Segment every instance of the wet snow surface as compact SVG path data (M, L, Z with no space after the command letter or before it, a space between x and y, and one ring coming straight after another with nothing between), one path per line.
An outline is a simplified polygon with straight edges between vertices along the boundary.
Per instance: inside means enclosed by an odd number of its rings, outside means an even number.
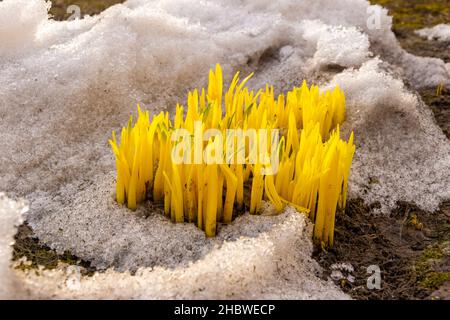
M417 34L426 39L431 40L446 41L450 41L450 25L446 24L440 24L430 28L424 28L416 31Z
M304 217L290 211L277 217L244 217L221 229L216 239L208 239L192 225L173 225L149 205L141 206L136 214L118 206L113 200L115 163L107 142L112 130L118 130L136 110L137 103L152 111L173 110L176 102L184 103L187 90L205 85L209 68L218 62L222 64L226 81L237 71L256 74L248 84L256 89L270 82L279 92L300 84L304 78L325 88L339 84L345 91L348 105L344 136L355 130L357 148L350 180L350 197L360 197L370 204L379 203L379 213L386 214L401 200L433 212L444 199L450 199L450 145L429 110L415 93L415 89L450 83L450 65L438 59L417 57L402 51L395 38L387 11L364 0L256 1L131 0L122 5L115 5L98 16L58 23L47 18L48 5L42 0L5 0L0 3L0 106L2 142L0 146L0 189L13 198L25 198L31 204L28 220L40 240L61 252L67 250L103 269L113 267L120 271L141 269L135 276L110 270L95 281L85 279L79 292L44 283L65 283L66 272L61 270L39 277L22 275L24 284L36 289L42 285L49 289L41 294L51 297L208 297L245 297L316 298L345 297L338 289L316 277L319 267L311 258L310 230ZM217 277L228 274L230 280L215 288ZM115 280L128 290L114 290ZM291 279L288 283L282 279L289 272Z

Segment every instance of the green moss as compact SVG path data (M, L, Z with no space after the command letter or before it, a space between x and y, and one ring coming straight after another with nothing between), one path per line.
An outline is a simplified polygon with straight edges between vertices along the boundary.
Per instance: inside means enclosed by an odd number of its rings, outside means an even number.
M426 277L419 282L420 285L426 288L437 289L445 283L445 282L450 281L450 272L430 272L428 273L427 273Z
M441 285L447 281L450 281L450 272L446 271L440 271L438 266L445 264L445 259L448 259L448 250L446 253L445 249L449 247L450 241L443 241L443 242L427 247L422 253L421 257L417 262L414 268L417 280L420 286L427 289L438 289Z
M450 7L448 4L448 0L433 0L435 1L423 0L408 1L400 0L371 0L371 4L379 4L389 9L390 14L393 16L394 29L398 30L403 29L415 30L420 28L433 26L440 23L445 23L450 20Z
M443 256L442 250L441 250L440 246L438 247L427 247L423 252L421 257L423 261L427 261L431 259L441 259Z

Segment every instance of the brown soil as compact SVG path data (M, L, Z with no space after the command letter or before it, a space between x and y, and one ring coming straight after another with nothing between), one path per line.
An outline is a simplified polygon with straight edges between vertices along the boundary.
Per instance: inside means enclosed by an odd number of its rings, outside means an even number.
M446 136L450 139L450 88L445 88L440 95L437 94L435 89L425 89L420 91L420 94L427 105L429 105L435 116L436 121L443 131Z
M18 232L15 237L15 241L13 249L13 260L17 261L23 257L27 257L27 263L22 262L17 265L17 268L22 269L36 268L40 266L44 267L46 269L54 269L61 263L80 266L80 272L84 275L93 275L96 270L92 267L91 267L89 262L80 259L73 255L68 251L61 255L57 253L44 244L40 243L39 239L34 236L33 231L26 222L18 228Z
M447 287L450 275L450 202L445 203L438 213L428 213L406 203L399 204L398 208L388 217L371 215L371 208L365 206L361 200L352 200L345 213L337 215L334 247L327 252L316 250L315 257L325 270L323 277L327 278L331 275L333 263L349 263L354 267L354 272L350 273L355 279L353 283L344 278L334 281L355 299L449 299L449 294L444 291L432 293L437 289ZM381 289L368 290L367 285L367 279L371 274L367 274L367 266L378 265L381 271Z

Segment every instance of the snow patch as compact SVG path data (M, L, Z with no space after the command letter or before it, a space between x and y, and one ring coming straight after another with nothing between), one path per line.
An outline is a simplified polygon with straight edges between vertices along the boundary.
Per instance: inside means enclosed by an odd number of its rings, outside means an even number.
M430 28L425 28L418 30L415 31L418 35L429 40L435 40L444 42L445 41L450 41L450 25L446 24L440 24Z
M276 217L252 217L247 215L235 221L229 228L235 232L222 231L223 244L219 245L216 239L211 241L217 243L214 247L206 249L207 253L199 260L172 268L157 266L153 268L140 268L132 277L128 272L122 273L109 269L103 273L97 273L92 277L82 277L73 267L61 266L57 271L19 272L19 276L28 290L33 293L33 298L105 299L349 299L349 296L343 293L330 281L323 281L317 276L321 271L316 261L312 260L311 226L306 216L288 207L286 212ZM173 233L174 229L162 222L155 222L152 228L161 228L163 232ZM176 257L175 243L167 242L163 244L172 255L171 260ZM189 240L188 233L180 233L180 240ZM200 241L191 243L193 247L203 245ZM255 233L250 236L249 231Z
M414 94L407 90L402 80L394 77L386 68L382 61L376 58L367 62L358 69L349 69L335 76L331 82L331 86L339 84L347 95L348 110L347 121L342 128L348 132L354 129L356 140L356 152L350 177L350 196L354 198L359 197L369 204L379 203L379 212L388 213L400 201L414 203L424 210L431 211L437 210L440 203L450 196L450 161L450 146L448 140L437 126L429 108Z
M173 109L176 102L184 103L188 89L205 85L209 68L216 63L222 63L226 82L240 69L242 75L255 71L255 76L248 84L257 89L268 83L274 84L278 92L301 84L303 79L325 86L342 85L347 97L348 118L344 126L345 133L355 130L357 151L350 179L350 196L363 198L367 203L380 203L380 212L388 213L399 201L408 201L430 211L436 210L442 200L450 198L450 144L435 123L431 112L405 83L417 88L450 84L449 65L438 59L416 57L406 52L399 46L391 29L392 21L385 10L364 0L257 1L133 0L111 7L98 16L75 21L57 22L47 18L48 4L42 0L5 0L0 3L0 106L2 142L0 146L0 189L16 197L24 197L30 201L31 211L28 219L38 238L59 251L70 249L81 258L91 260L100 268L115 267L119 270L135 270L141 267L165 268L159 275L169 275L169 269L184 270L218 255L232 254L231 249L215 254L214 245L236 249L237 262L248 254L248 244L272 247L267 242L255 243L273 230L292 240L296 237L275 227L276 222L283 225L283 217L247 217L231 226L222 228L217 239L208 242L192 225L172 225L150 205L135 213L116 205L113 200L114 157L107 143L111 130L118 130L136 110L136 103L153 112ZM136 278L109 271L100 287L114 289L110 279L123 279L123 285L129 282L145 297L157 297L157 291L151 292ZM368 26L370 8L379 14L379 27L373 28ZM277 277L271 263L257 275L269 278ZM246 251L237 249L236 235L247 237ZM189 297L188 287L173 288L177 297ZM302 297L313 296L313 284L297 294ZM294 249L310 257L307 243ZM262 251L255 250L254 264L260 265ZM147 278L163 285L154 273ZM305 278L299 277L293 286L301 286ZM236 240L234 244L222 245L228 238ZM305 276L318 284L311 271ZM260 284L252 282L242 292ZM92 285L92 296L101 295ZM278 258L284 248L274 250ZM207 291L218 297L227 294Z

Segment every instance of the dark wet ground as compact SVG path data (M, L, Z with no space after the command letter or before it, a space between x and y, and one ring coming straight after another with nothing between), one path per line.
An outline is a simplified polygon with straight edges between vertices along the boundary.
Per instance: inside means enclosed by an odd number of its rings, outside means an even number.
M354 272L343 274L344 278L334 281L346 292L356 299L428 299L449 298L449 292L432 293L440 288L444 289L450 279L450 240L449 236L450 228L450 203L445 204L438 213L427 213L413 206L403 203L388 217L379 217L370 215L371 209L358 200L353 200L349 204L345 214L337 215L335 235L335 246L327 252L316 251L315 257L325 270L324 278L330 277L334 263L348 263L353 266ZM373 273L368 273L369 266L378 266L381 272L381 290L369 289L366 282ZM344 277L348 275L355 277L353 283Z
M93 275L96 270L90 266L90 263L79 258L73 255L68 251L64 252L64 254L58 254L47 246L39 242L39 239L34 236L33 231L26 222L18 228L18 233L16 234L13 255L13 260L17 261L23 257L27 257L27 263L18 263L17 268L23 270L43 266L47 269L53 269L57 268L59 263L63 263L71 265L75 265L80 267L81 274L86 275Z
M355 299L450 299L450 202L444 203L438 213L428 213L408 204L403 203L388 217L378 217L371 215L371 209L358 200L352 200L345 213L337 215L335 243L334 248L326 252L317 250L315 257L324 269L324 279L331 275L333 263L350 263L355 271L342 274L347 278L334 281ZM423 0L408 1L400 0L371 0L371 2L381 4L389 9L394 18L394 31L403 48L415 55L436 57L450 63L450 43L424 40L415 34L414 30L450 22L450 0L427 1ZM82 266L87 274L92 274L93 270L86 261L81 260L68 253L58 255L47 247L39 243L28 226L24 225L19 230L14 248L14 259L26 256L32 263L31 267L42 265L48 268L54 268L59 261ZM433 110L437 122L450 139L450 88L445 88L439 96L434 87L420 92L423 99ZM80 6L82 14L94 14L100 12L110 5L124 1L116 0L55 0L51 13L59 20L69 17L67 6L74 3ZM381 273L381 289L367 289L367 279L372 275L367 272L367 268L372 265L379 266Z

